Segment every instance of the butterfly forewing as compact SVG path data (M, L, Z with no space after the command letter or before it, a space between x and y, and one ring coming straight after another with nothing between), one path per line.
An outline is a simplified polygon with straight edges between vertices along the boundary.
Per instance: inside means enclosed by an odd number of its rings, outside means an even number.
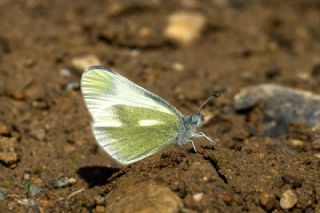
M123 164L128 164L144 158L152 154L168 144L172 143L176 136L176 133L181 121L182 114L165 101L158 96L142 88L113 71L100 67L90 67L83 75L81 82L82 91L85 101L93 119L93 130L96 140L103 149L116 160Z

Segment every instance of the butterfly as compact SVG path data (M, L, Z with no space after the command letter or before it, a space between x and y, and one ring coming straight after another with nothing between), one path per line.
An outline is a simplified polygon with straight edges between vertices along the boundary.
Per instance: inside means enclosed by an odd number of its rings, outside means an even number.
M198 111L187 116L185 116L173 106L165 100L157 95L139 86L111 69L98 66L93 66L85 70L81 79L81 89L87 108L91 115L93 121L92 128L93 133L98 144L115 160L119 163L125 165L136 162L149 156L170 144L183 145L191 142L195 151L197 151L191 138L204 137L213 144L216 143L202 132L196 132L196 128L203 122L204 118L199 111L213 97L218 97L220 93L215 93L201 105Z

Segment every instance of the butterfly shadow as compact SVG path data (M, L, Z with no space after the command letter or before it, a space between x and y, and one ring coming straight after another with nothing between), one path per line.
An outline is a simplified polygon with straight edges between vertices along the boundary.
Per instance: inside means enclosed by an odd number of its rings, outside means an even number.
M77 173L80 177L82 179L85 181L86 181L90 188L94 187L95 186L101 186L107 184L112 178L117 177L122 175L122 173L119 168L106 167L102 166L85 166L87 167L82 167L77 170Z

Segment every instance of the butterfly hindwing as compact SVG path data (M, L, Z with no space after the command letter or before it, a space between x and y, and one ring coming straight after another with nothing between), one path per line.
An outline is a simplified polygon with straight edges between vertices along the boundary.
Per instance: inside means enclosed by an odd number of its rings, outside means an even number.
M180 112L158 96L142 88L113 71L102 67L90 67L83 75L81 82L82 91L85 101L93 119L93 131L96 139L99 144L109 155L122 164L128 164L144 158L152 154L168 144L172 143L176 136L177 129L180 124L182 116Z

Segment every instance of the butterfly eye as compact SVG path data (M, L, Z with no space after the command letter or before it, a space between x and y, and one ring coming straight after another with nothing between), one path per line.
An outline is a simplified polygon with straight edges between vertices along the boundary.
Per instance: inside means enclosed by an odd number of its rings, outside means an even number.
M197 124L199 120L199 116L197 115L192 115L191 119L192 123L193 123Z

